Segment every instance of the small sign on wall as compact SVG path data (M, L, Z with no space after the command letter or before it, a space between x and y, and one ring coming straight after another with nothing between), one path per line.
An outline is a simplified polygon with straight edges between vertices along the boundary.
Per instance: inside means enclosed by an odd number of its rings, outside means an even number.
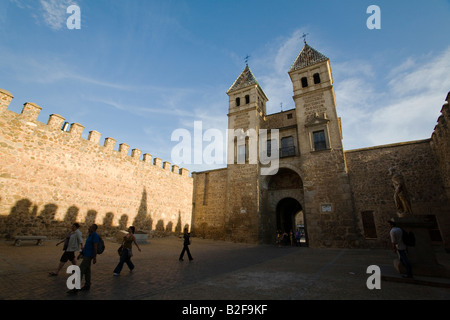
M324 203L326 204L321 204L321 213L332 213L333 211L332 204L328 203Z

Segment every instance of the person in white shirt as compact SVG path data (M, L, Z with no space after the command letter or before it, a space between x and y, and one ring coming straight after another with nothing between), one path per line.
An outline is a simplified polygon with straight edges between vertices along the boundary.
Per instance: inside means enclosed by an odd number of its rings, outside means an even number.
M400 261L406 269L406 275L403 275L403 277L408 278L412 278L412 269L407 254L407 247L402 239L403 233L402 229L396 226L396 222L389 220L388 222L391 228L390 233L390 237L392 245L393 251L398 254Z
M81 231L79 229L79 223L74 223L71 228L71 231L67 234L66 238L56 244L56 246L64 242L64 249L63 247L64 252L60 259L60 263L56 271L57 272L50 272L49 275L53 276L57 276L60 271L67 261L71 261L72 265L77 265L77 261L75 257L75 252L83 249L83 240Z

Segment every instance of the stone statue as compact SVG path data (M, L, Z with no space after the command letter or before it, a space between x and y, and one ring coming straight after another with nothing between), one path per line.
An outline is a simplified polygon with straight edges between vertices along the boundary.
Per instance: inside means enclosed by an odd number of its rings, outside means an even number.
M392 181L394 189L394 199L397 209L397 213L400 217L405 215L412 214L411 204L406 186L402 175L393 168L389 168L389 174L392 178Z

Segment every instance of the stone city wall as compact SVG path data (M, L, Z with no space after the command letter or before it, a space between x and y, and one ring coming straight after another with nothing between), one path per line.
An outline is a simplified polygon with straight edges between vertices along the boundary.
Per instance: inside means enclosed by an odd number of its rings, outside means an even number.
M227 185L227 168L197 173L196 172L192 173L194 181L194 189L193 200L194 204L193 221L193 226L195 235L205 238L226 240L225 225L225 220Z
M47 125L36 120L42 108L32 103L26 103L20 115L7 109L13 96L8 91L0 90L0 236L9 238L18 235L46 235L52 237L62 237L73 222L81 223L84 233L91 223L98 223L101 235L114 236L117 231L125 229L130 225L135 225L138 231L147 232L181 232L185 226L191 226L193 181L187 170L146 154L141 157L142 152L134 148L129 156L129 146L123 142L115 151L116 139L106 138L103 145L99 145L101 134L95 131L91 131L87 140L81 137L84 127L76 123L72 123L68 131L62 130L65 119L58 115L50 115Z
M367 236L365 246L374 247L389 247L389 238L388 233L390 229L387 225L387 220L397 216L394 198L394 190L391 178L388 173L389 168L394 167L404 178L410 196L413 215L435 216L443 241L449 242L450 218L450 206L442 182L442 176L438 168L436 160L430 146L430 140L422 140L349 151L345 152L353 196L356 215L359 221L359 225L362 234ZM373 217L374 229L370 235L366 234L368 226L364 227L362 216L368 214Z

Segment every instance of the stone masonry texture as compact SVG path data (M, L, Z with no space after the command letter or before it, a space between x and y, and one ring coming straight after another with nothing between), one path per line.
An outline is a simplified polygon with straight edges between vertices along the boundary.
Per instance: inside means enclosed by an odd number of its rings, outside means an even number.
M450 249L450 183L449 93L430 139L345 151L336 146L332 152L320 151L309 155L305 152L280 160L280 172L274 176L259 176L260 165L231 165L227 168L195 173L190 177L188 171L135 149L108 137L100 145L101 133L92 130L87 140L81 137L85 127L73 122L68 130L61 130L65 120L61 115L50 115L47 125L36 120L43 108L27 102L19 115L7 109L14 95L1 88L0 93L0 236L10 239L16 235L45 235L51 237L62 237L73 222L81 223L84 234L91 223L98 223L102 235L111 236L130 225L135 225L139 231L156 233L179 232L187 226L197 235L205 238L254 243L272 243L275 237L277 205L284 199L288 198L298 202L303 214L309 245L313 247L371 247L386 248L388 244L386 220L396 216L392 185L388 172L388 168L395 167L404 177L411 196L413 213L426 216L436 222L437 238L445 248ZM231 127L280 129L280 138L294 136L294 146L298 151L301 133L298 110L290 110L264 117L258 112L236 112L230 121ZM373 224L369 233L362 216L372 217ZM322 204L330 205L331 211L326 213L319 211ZM341 134L334 125L331 141ZM333 115L334 124L338 121Z
M159 232L164 233L181 232L184 227L191 227L193 181L186 169L171 165L166 161L162 167L162 160L147 154L142 155L140 149L133 149L129 156L129 146L123 143L116 147L116 139L106 138L103 146L99 144L101 134L95 131L91 131L87 140L81 137L84 127L74 122L67 131L61 130L65 119L59 115L50 115L47 125L36 120L42 108L32 103L26 103L21 114L6 110L13 96L7 91L0 89L0 236L11 238L17 235L43 235L51 237L63 237L71 224L77 222L81 224L83 232L87 232L87 227L93 223L99 224L99 234L113 237L118 230L123 230L133 224L139 232Z
M333 152L318 152L310 156L301 155L280 159L280 172L273 177L254 176L250 165L242 165L240 169L230 165L225 169L194 173L194 196L193 224L198 235L208 238L247 242L271 243L275 242L277 206L285 198L296 199L303 211L310 247L334 247L387 248L389 239L386 221L397 216L393 196L394 192L388 171L392 166L403 175L411 198L413 212L435 222L433 241L439 242L450 251L450 166L449 93L443 106L437 124L429 139L345 151L337 149ZM296 110L290 110L272 115L268 115L256 125L263 129L280 129L280 139L286 136L293 136L296 150L300 125L295 119ZM242 113L230 120L231 128L235 126L250 127L251 117L242 118ZM331 203L332 213L320 213L321 203ZM373 221L369 234L363 218L368 212ZM287 184L288 179L300 182L295 186ZM275 180L279 185L272 189ZM226 199L231 199L232 208ZM257 223L258 229L252 228ZM342 134L337 132L333 136Z

